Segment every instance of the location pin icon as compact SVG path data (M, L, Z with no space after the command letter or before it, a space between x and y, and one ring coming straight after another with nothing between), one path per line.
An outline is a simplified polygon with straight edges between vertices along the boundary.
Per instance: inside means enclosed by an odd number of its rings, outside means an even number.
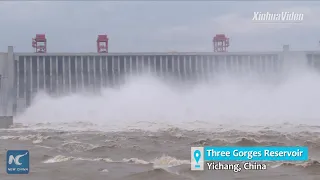
M201 154L200 150L195 150L194 153L194 160L195 158L197 165L199 161L200 160Z

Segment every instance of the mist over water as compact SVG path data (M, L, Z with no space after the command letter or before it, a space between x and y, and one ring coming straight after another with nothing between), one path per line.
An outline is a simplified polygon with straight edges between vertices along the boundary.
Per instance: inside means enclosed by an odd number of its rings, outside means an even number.
M320 124L320 113L319 109L320 105L320 76L316 73L307 71L292 74L277 84L263 82L251 77L239 78L228 76L222 76L216 79L215 83L200 83L182 91L178 88L170 86L157 79L150 76L146 76L134 78L129 81L119 89L104 89L101 95L97 96L91 96L80 94L74 94L69 96L58 98L54 98L40 93L35 99L32 106L17 118L16 122L25 124L34 123L62 123L85 122L93 124L100 128L107 127L114 130L118 129L135 128L141 129L156 128L172 126L189 129L208 128L218 125L231 125L235 126L242 125L271 125L284 123L314 125Z

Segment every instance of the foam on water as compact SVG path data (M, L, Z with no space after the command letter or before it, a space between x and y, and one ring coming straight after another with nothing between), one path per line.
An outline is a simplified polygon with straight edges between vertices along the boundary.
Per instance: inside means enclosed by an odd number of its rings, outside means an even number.
M286 122L297 124L320 124L317 122L320 117L320 78L318 74L310 72L292 74L278 85L263 83L251 78L243 78L239 79L227 77L220 77L216 83L212 84L205 83L196 85L187 91L180 91L169 86L154 78L147 76L133 79L119 89L105 89L101 96L88 96L75 94L61 98L53 98L43 94L39 94L31 107L18 117L17 121L25 124L35 123L56 123L88 122L99 126L92 126L93 130L95 128L107 127L114 130L133 128L144 129L170 125L192 129L199 128L200 124L204 127L210 127L210 124L235 124L240 125L279 124ZM92 127L87 124L87 128Z

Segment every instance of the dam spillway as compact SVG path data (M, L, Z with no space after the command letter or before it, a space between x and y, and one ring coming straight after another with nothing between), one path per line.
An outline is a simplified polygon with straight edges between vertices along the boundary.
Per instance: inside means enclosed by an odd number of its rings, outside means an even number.
M147 73L150 73L158 77L174 77L181 82L186 81L196 81L212 74L226 72L279 72L282 66L278 55L274 54L255 55L251 56L245 55L229 55L231 56L190 53L166 54L156 53L154 54L110 54L106 55L84 54L76 54L70 55L66 54L56 55L52 54L40 55L19 54L15 66L17 92L19 98L24 98L28 92L37 92L43 90L51 94L75 93L81 90L86 89L98 90L104 87L110 87L119 85L125 83L126 77L135 76Z
M174 79L178 82L196 82L209 79L218 74L225 73L234 73L279 74L294 66L309 66L320 70L320 52L314 51L290 51L286 49L276 52L207 52L194 52L144 53L24 53L14 52L12 47L8 47L8 52L0 53L1 77L0 81L1 91L0 97L1 109L1 113L6 116L23 112L32 102L32 98L39 92L43 91L52 95L57 96L84 91L89 91L96 92L106 87L118 87L125 83L129 77L142 75L148 73L163 79Z

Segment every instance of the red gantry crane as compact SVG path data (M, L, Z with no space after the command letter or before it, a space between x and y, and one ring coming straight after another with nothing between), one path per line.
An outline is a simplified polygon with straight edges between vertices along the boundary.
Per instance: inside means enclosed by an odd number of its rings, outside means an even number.
M100 53L108 53L108 39L107 35L98 35L97 42L97 52Z
M35 52L38 53L46 53L47 51L47 41L45 35L46 34L36 34L36 37L32 39L32 47L33 47Z
M218 34L213 38L213 42L214 52L227 52L227 48L229 47L229 38L226 37L225 34Z

